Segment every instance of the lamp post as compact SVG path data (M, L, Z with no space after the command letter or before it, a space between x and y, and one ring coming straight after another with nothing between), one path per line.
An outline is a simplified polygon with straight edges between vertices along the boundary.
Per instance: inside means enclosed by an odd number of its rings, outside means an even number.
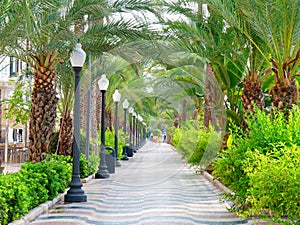
M138 119L139 115L137 114L135 118L135 134L136 138L135 136L136 140L136 144L135 142L136 146L136 150L140 149L139 148L139 142L138 138L139 134L138 125Z
M120 167L121 166L118 155L118 128L119 130L118 123L118 105L120 101L121 97L121 95L117 89L116 89L113 95L113 99L115 103L115 136L114 141L115 157L115 163L116 167Z
M133 117L133 133L132 131L133 135L133 149L135 153L137 149L136 143L137 139L136 138L136 116L137 116L136 112L133 111L132 115Z
M127 147L126 143L127 145L126 129L126 112L129 106L129 103L127 99L126 98L123 102L122 107L123 105L124 115L124 125L123 130L125 138L125 142L124 153L123 151L124 155L124 156L122 160L128 160L127 153Z
M80 72L82 69L86 57L86 53L82 49L80 43L77 43L75 48L71 55L70 59L75 75L75 88L74 113L74 133L72 149L73 154L72 175L72 179L69 185L70 187L67 193L64 197L65 202L87 202L87 197L82 189L82 184L80 180L80 140L80 82Z
M141 123L143 124L143 141L145 145L146 142L146 123L145 122Z
M132 123L133 115L133 111L134 111L132 107L130 107L128 111L129 111L129 145L131 146L129 146L132 151L133 151L133 128Z
M98 85L102 95L101 115L101 135L100 154L100 162L97 173L96 172L95 177L96 179L103 178L108 178L110 175L108 171L106 162L105 153L105 108L105 93L109 85L109 80L107 79L105 74L103 74L98 82Z
M139 126L140 124L139 129L139 146L142 147L143 143L142 144L142 139L143 133L142 135L143 126L142 121L143 123L143 119L139 114L139 123L140 121Z
M140 123L139 125L140 115L138 114L136 118L136 131L137 129L136 137L137 141L136 142L136 146L138 150L140 147L140 138L139 140L140 132L140 125L139 127Z

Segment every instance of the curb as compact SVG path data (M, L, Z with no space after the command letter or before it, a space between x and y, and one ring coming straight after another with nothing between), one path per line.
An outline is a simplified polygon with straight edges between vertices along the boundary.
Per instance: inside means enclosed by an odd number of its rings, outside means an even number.
M49 209L59 202L63 201L63 198L67 191L63 192L65 193L60 194L55 198L51 201L50 200L45 202L34 208L29 211L25 216L10 223L8 224L11 225L25 225L32 221L39 216L44 213L48 213Z
M205 171L202 171L201 174L217 188L221 191L227 193L234 194L234 192L233 192L224 185L218 180L213 177L212 175Z
M68 189L63 193L59 194L57 197L52 200L47 201L32 209L24 216L8 224L9 225L25 225L31 222L41 215L46 213L47 214L52 207L56 204L62 202L63 202L65 194L66 194ZM83 184L86 183L90 182L91 180L95 178L95 174L93 174L86 178L80 179Z

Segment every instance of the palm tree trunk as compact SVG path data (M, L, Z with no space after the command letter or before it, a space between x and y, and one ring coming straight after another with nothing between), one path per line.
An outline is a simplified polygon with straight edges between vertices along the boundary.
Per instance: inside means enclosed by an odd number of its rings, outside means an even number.
M280 110L291 109L297 102L299 97L299 93L295 78L290 79L292 80L285 80L285 82L278 82L270 89L269 94L271 95L272 99L272 106Z
M261 87L261 82L256 78L255 74L250 74L244 83L244 87L242 93L242 104L245 111L253 111L254 109L254 105L256 105L259 109L263 110L264 108L264 98L263 91Z
M49 145L50 141L55 129L56 109L58 100L57 93L55 89L54 82L56 74L54 70L49 70L42 66L34 70L34 87L32 93L32 99L31 111L29 116L30 120L30 125L29 138L30 142L29 149L29 161L38 162L44 159L44 153L49 153Z
M111 132L113 129L112 117L112 113L111 111L106 109L105 112L105 130L109 129Z
M69 112L63 112L63 116L60 121L60 125L61 131L59 137L59 153L60 155L69 156L72 154L73 133L73 125L72 118Z
M212 124L210 125L215 125L217 121L216 122L216 117L213 112L213 109L215 105L215 103L214 98L215 100L213 89L214 91L214 85L212 81L214 80L215 74L211 63L207 63L206 68L205 88L205 97L204 119L204 125L207 127L209 127L210 122Z

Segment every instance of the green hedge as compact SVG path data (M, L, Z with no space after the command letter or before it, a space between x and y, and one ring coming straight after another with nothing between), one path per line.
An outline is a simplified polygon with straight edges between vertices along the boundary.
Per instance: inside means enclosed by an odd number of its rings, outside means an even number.
M217 157L217 152L219 152L221 144L221 137L219 133L213 130L213 128L206 128L200 121L192 120L187 121L182 123L180 128L173 128L169 129L169 133L171 136L171 143L183 157L190 163L194 165L199 165L205 168L211 164L213 160Z
M228 149L222 151L219 155L218 159L214 164L214 175L219 178L227 186L235 193L233 194L225 194L225 198L234 202L234 204L231 209L241 215L247 216L252 215L263 217L269 217L274 221L279 221L283 223L293 223L294 219L299 219L300 215L299 194L300 171L299 162L300 134L299 130L300 124L300 111L297 106L290 111L288 119L286 118L286 114L278 112L271 115L269 113L258 111L247 119L247 129L242 129L238 127L233 127L228 142ZM280 218L287 218L287 221Z
M53 154L48 156L47 154L46 161L35 163L28 162L24 163L19 171L15 173L3 175L0 175L0 221L1 225L6 224L23 216L31 209L48 200L54 199L59 193L63 193L69 185L72 175L72 158L69 156L62 156ZM97 171L100 160L98 156L91 154L87 162L85 155L81 153L80 158L80 175L82 179L94 173Z
M51 200L58 195L58 193L64 192L71 180L71 174L72 165L63 161L54 160L49 161L45 161L33 164L33 163L26 162L18 172L4 175L0 175L0 221L2 225L6 224L23 216L31 209L44 202L47 200Z

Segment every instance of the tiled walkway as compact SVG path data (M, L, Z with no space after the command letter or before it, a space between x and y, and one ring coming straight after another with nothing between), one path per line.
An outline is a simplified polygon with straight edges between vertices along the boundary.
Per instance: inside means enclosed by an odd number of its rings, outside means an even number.
M55 224L66 225L92 224L99 225L114 224L118 225L125 224L135 224L148 225L153 224L162 225L213 224L247 224L247 221L241 219L226 210L227 204L219 202L219 196L220 192L208 181L200 175L195 173L181 160L179 155L167 144L156 144L149 142L137 152L129 161L122 161L122 167L117 168L116 174L111 175L109 179L94 179L83 186L89 200L84 203L62 203L57 206L47 214L42 215L30 224L33 225L51 225Z

